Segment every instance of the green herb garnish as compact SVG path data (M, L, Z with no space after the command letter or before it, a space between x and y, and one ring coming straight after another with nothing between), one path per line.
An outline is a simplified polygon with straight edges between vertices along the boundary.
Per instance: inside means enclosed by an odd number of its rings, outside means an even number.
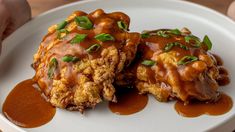
M79 58L73 56L67 55L63 57L62 60L62 61L67 62L75 62L79 61Z
M141 36L141 38L149 38L150 36L150 34L148 33L142 33Z
M50 62L49 61L49 66L48 73L47 73L49 78L52 79L55 71L57 67L58 63L56 59L57 58L52 58Z
M74 18L76 19L75 20L79 27L81 27L83 29L92 29L93 27L93 25L89 18L86 16L78 16Z
M57 38L60 39L64 38L69 32L69 31L65 29L60 29L62 30L58 30L57 34ZM62 37L61 37L64 32L66 34Z
M211 50L212 48L212 43L207 35L205 35L203 39L203 43L206 45L208 50Z
M71 41L70 43L73 44L79 43L83 41L85 40L83 39L85 39L87 35L85 34L77 34Z
M168 32L175 35L181 35L181 31L178 29L171 29L173 30L169 30Z
M127 24L122 21L118 21L117 24L119 28L125 31L128 31L128 27Z
M187 64L198 60L198 58L194 56L185 56L179 60L177 64L180 65L186 65Z
M157 62L150 60L145 60L140 63L146 66L152 66Z
M103 41L114 40L115 40L114 37L109 34L103 33L96 35L95 38L96 39L103 42Z
M169 43L165 45L164 50L166 52L170 51L175 45L175 43Z
M178 42L173 42L171 43L167 43L164 48L163 50L166 52L170 51L174 46L178 46L183 49L188 50L190 49L186 46Z
M157 31L157 35L165 38L169 38L170 37L167 33L166 35L167 31L165 31L159 30L161 31Z
M183 49L185 50L189 50L189 48L187 46L180 43L177 43L176 41L176 46L178 46Z
M66 21L62 21L61 23L57 24L57 28L55 29L60 30L65 28L65 26L69 23Z
M101 46L100 44L94 44L87 49L85 50L89 53L95 52L99 50Z
M186 43L189 43L194 47L199 48L201 45L201 40L197 37L193 35L189 35L184 37ZM189 42L191 41L189 40L192 40L196 43L194 44Z

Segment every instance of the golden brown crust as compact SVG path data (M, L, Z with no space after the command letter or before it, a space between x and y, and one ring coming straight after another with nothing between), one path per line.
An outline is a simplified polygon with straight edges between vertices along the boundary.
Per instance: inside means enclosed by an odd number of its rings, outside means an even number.
M138 89L141 94L146 93L151 93L159 101L167 101L171 98L177 98L187 103L189 101L192 99L196 99L202 101L215 101L219 98L218 89L219 85L218 83L218 79L221 75L221 74L226 76L229 74L225 74L219 71L219 65L221 61L215 59L214 55L207 52L207 48L202 41L200 47L194 47L195 42L191 40L188 44L185 39L186 36L192 36L191 31L185 28L181 30L180 34L172 34L169 32L170 30L165 29L150 31L145 31L149 36L143 38L141 43L138 48L138 52L142 56L135 60L132 66L131 66L121 73L116 76L116 84L123 86L134 85ZM185 56L193 56L197 58L197 60L180 66L179 61ZM145 60L151 60L156 64L149 66L147 66L141 63ZM170 50L166 51L164 49L168 43L168 44L173 43L177 46L173 46Z
M125 66L131 62L135 55L140 38L140 33L129 33L119 28L117 24L118 21L123 21L129 28L130 19L125 13L117 12L106 14L103 10L99 9L89 14L81 11L77 11L70 15L66 20L68 24L64 27L68 31L67 35L63 33L60 35L64 38L60 39L56 36L58 35L57 25L53 25L48 29L48 33L44 38L37 52L34 56L34 68L36 72L34 79L39 85L44 93L49 99L54 106L71 110L78 110L83 112L85 108L92 108L104 99L115 102L116 100L115 94L115 89L112 84L114 80L114 76L118 73L122 71ZM87 16L94 25L92 29L81 29L76 23L74 18L78 16ZM111 41L99 41L95 39L95 36L103 33L109 34L113 36L115 40ZM58 65L54 71L52 79L48 75L48 71L50 66L50 62L54 57L57 61ZM76 34L87 34L85 40L79 44L71 44L72 39L74 38ZM93 44L100 44L101 48L95 53L89 53L85 50ZM65 62L61 60L66 55L78 57L80 60L76 62Z

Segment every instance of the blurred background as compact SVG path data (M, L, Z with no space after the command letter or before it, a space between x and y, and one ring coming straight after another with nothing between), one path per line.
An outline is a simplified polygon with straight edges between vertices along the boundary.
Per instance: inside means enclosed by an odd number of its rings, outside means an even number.
M66 4L78 1L80 0L28 0L29 3L32 9L32 15L35 16L53 8ZM185 0L188 1L200 4L208 7L218 11L224 14L226 14L229 4L234 0Z

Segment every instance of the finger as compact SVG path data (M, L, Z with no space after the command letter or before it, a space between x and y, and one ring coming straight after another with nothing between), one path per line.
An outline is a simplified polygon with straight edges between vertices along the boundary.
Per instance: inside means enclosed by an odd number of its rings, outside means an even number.
M5 30L6 29L9 16L9 12L8 14L6 7L2 4L1 3L0 1L0 19L1 17L0 22L0 38L2 38L2 36L1 36Z
M13 24L10 22L8 22L4 31L2 35L2 40L3 40L9 36L14 30L13 28Z
M0 39L0 54L1 56L2 46L2 41Z
M227 15L234 20L235 20L235 1L233 1L230 5L227 12Z
M9 15L6 8L5 7L3 3L2 4L0 0L0 19L1 17L0 22L0 53L1 55L2 43L3 37L3 33L4 33L6 29L8 24L7 25L8 21Z
M8 11L9 12L12 24L10 25L12 25L11 30L12 28L12 32L21 26L29 20L30 20L31 16L31 12L30 7L27 1L28 0L5 0L4 2Z

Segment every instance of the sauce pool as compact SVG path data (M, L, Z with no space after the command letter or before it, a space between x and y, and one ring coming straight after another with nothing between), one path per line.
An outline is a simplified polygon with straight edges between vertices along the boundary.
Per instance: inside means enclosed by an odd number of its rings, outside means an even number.
M181 101L177 101L175 105L175 109L178 113L180 115L186 117L197 117L204 114L211 115L221 115L226 113L232 108L233 104L233 102L231 98L227 95L223 93L222 92L221 97L217 102L210 103L200 102L193 102L186 105Z
M9 94L4 102L2 110L4 114L8 119L9 120L20 127L29 128L37 127L47 123L54 117L56 110L52 105L43 98L40 92L40 91L35 88L35 84L32 79L27 80L23 81L15 86L15 87Z
M121 90L118 90L116 95L118 103L110 102L109 103L109 109L114 113L121 115L128 115L136 113L144 109L147 104L148 100L148 96L146 95L140 95L136 89L132 88L121 88Z

